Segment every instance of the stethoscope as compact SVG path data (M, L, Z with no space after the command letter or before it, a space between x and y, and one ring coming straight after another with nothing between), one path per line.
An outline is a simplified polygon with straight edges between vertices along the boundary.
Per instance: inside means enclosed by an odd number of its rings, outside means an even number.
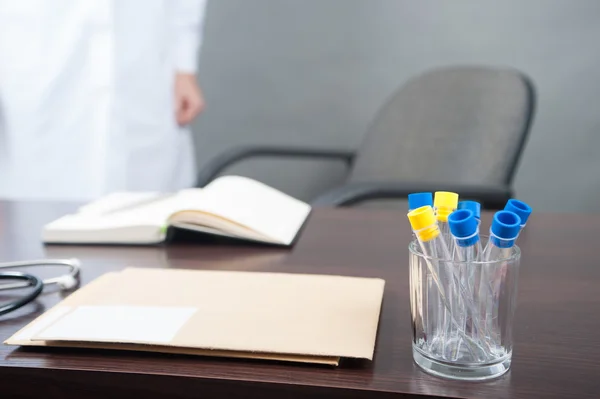
M5 304L0 304L0 316L14 311L35 300L42 292L45 286L57 284L61 291L68 291L78 286L80 279L80 262L76 259L51 259L43 260L1 263L0 264L0 280L21 280L17 282L0 284L0 291L31 288L31 291L26 295L12 302ZM59 276L43 280L38 277L31 274L17 271L1 271L8 269L16 269L28 267L40 267L42 266L63 266L69 268L69 272Z

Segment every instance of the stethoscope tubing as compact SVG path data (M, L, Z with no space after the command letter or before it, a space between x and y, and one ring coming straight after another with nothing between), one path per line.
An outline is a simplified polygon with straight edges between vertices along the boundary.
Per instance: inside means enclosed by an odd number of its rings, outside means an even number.
M9 269L29 267L54 266L70 267L72 278L78 278L80 270L79 267L79 262L75 259L45 259L43 260L24 261L0 263L0 273L2 273L2 269ZM8 284L0 284L0 291L18 289L26 288L31 285L28 283L10 283ZM57 284L64 276L55 277L43 280L43 285Z
M27 283L19 285L19 288L28 287L32 287L33 289L30 293L18 299L7 304L1 305L0 303L0 316L14 311L28 304L33 301L42 293L44 286L44 282L39 278L30 274L14 271L6 271L4 272L0 272L0 280L23 280Z
M0 316L7 314L16 310L35 300L42 292L45 286L53 284L57 284L62 291L67 291L76 287L79 283L80 265L78 259L46 259L42 260L26 261L0 263L0 280L21 280L20 282L4 283L0 284L0 292L7 290L28 289L32 290L16 300L6 304L0 304ZM43 280L31 274L7 269L23 268L28 267L38 267L41 266L58 266L69 267L69 273L67 274Z

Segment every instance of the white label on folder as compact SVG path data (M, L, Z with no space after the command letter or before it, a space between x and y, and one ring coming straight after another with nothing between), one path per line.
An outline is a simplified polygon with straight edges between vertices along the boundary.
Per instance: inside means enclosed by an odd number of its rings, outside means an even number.
M110 342L124 342L158 344L168 344L195 312L197 308L183 307L157 307L135 306L80 306L35 336L35 339L48 340L56 340Z
M35 336L38 332L43 330L65 314L69 312L72 308L68 306L59 306L47 312L33 325L22 330L13 337L16 340L20 341L25 340L29 340Z

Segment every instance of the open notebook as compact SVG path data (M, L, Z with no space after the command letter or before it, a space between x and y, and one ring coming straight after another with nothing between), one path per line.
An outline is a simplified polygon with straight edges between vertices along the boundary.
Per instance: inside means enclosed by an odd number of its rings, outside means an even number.
M288 246L292 244L312 209L309 205L255 180L237 176L224 176L216 179L204 188L186 189L172 194L140 192L124 192L111 194L82 207L76 213L65 216L44 226L42 238L45 243L93 244L155 244L165 241L169 227L278 245Z

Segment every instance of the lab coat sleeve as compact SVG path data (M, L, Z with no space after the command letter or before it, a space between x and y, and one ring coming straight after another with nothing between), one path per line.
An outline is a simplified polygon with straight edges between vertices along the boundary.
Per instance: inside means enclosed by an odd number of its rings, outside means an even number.
M171 21L173 44L172 42L175 67L178 72L195 73L197 69L197 58L203 38L203 32L206 6L207 0L170 0L166 3L172 8L171 13Z

